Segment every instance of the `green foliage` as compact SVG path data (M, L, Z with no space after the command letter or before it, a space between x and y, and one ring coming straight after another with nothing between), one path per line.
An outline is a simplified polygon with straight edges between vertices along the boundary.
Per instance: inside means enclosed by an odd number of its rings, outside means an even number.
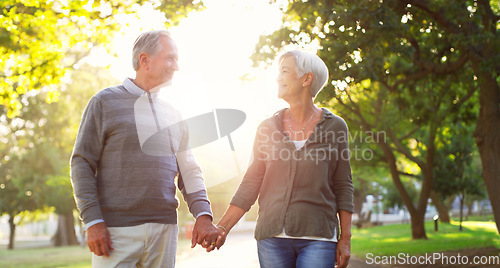
M47 200L46 202L48 206L55 208L55 213L62 215L72 212L76 207L75 201L73 195L73 191L71 183L69 179L69 166L65 175L51 175L47 176L46 185L46 190L45 195Z
M59 85L59 101L50 103L46 101L49 92L43 90L24 95L21 100L24 104L16 118L9 118L4 114L0 116L0 128L4 132L2 138L3 142L0 146L0 215L6 213L13 216L25 211L31 211L53 207L56 213L64 214L72 211L75 207L69 175L69 159L83 111L89 99L98 91L118 82L111 78L108 70L87 65L83 65L77 70L73 70L71 86L63 84Z
M437 153L441 157L437 157L435 167L435 180L433 186L434 190L439 193L442 199L460 194L463 197L480 200L485 198L485 188L481 176L481 169L476 149L474 147L474 141L472 136L473 128L465 125L461 122L458 122L447 130L442 132L440 140L442 144Z
M401 199L401 195L397 189L391 181L387 181L383 186L386 191L383 196L383 203L385 207L394 207L396 206L401 209L405 207L403 200ZM404 176L401 180L404 185L407 192L413 204L416 204L418 200L418 191L415 185L415 181L412 179Z
M464 71L471 66L465 65L468 49L479 46L486 41L493 42L498 50L500 42L498 36L492 33L486 20L495 20L494 15L498 16L498 1L484 1L480 4L476 1L457 2L453 1L434 1L430 2L385 0L381 1L351 0L347 1L312 1L290 0L283 19L284 27L270 36L262 37L260 43L257 47L254 59L261 59L259 55L274 57L274 52L289 44L303 45L309 41L317 41L320 46L319 57L329 59L329 65L332 81L341 80L350 83L368 79L385 82L395 88L430 75L447 75ZM490 70L498 70L500 59L497 52L488 56L484 55L484 67ZM463 79L472 84L473 75L467 75Z
M32 90L49 89L53 91L57 90L57 86L70 68L89 52L95 46L107 46L120 26L113 15L120 14L134 13L139 5L150 3L165 14L167 21L167 25L174 25L189 12L202 7L201 1L184 0L168 1L161 1L161 5L154 1L142 0L68 1L5 0L0 2L0 105L6 106L8 117L19 116L22 105L22 96Z

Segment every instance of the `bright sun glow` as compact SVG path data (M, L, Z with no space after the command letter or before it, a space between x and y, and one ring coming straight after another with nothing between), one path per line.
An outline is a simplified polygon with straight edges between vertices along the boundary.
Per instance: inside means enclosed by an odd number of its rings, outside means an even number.
M271 33L281 27L281 14L278 6L270 4L267 0L242 0L238 1L220 0L204 0L206 10L191 13L176 27L169 29L178 47L180 71L174 76L173 85L162 90L162 96L178 107L186 118L210 112L218 108L229 108L243 110L247 116L245 123L231 135L235 147L237 164L226 137L193 150L204 171L207 187L213 186L237 176L246 169L258 123L281 108L286 107L285 103L277 98L276 73L273 67L264 70L252 68L249 57L253 52L260 35ZM154 10L152 6L145 6L137 10L136 16L124 16L119 18L123 24L127 24L116 37L114 49L118 57L99 55L100 63L109 66L112 74L121 81L127 77L135 78L135 73L131 65L131 54L133 42L140 33L147 30L163 28L165 19L162 14ZM248 73L254 80L244 82L239 78ZM242 168L238 172L238 165Z

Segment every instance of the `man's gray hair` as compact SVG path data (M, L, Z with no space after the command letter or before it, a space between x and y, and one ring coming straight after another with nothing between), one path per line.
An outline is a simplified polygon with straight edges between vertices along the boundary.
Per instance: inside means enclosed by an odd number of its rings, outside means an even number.
M171 38L170 33L166 30L155 30L151 31L145 32L138 37L134 43L132 59L133 67L136 72L140 67L139 59L139 55L143 52L151 56L155 56L159 53L161 49L161 45L159 41L161 36L165 36Z
M285 58L292 55L295 59L296 71L299 78L303 76L308 73L313 73L313 79L310 90L313 97L315 97L319 92L327 83L329 74L328 69L326 65L321 58L316 55L308 53L303 51L297 50L292 50L282 54L279 58L279 63Z

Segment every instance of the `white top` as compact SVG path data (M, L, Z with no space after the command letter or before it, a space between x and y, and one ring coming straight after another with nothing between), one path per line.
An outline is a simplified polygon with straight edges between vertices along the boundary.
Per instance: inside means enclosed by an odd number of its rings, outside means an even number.
M306 138L306 140L302 140L298 141L292 140L292 141L294 144L296 148L296 150L298 150L304 146L307 140Z
M282 233L275 236L275 237L280 238L300 239L312 240L321 241L338 242L336 233L334 233L333 238L330 239L321 237L306 236L298 237L294 237L286 235L284 228Z

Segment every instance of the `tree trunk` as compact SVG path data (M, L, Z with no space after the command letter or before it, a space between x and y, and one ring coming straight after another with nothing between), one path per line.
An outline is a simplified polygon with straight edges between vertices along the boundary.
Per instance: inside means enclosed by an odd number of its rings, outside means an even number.
M440 221L444 223L450 223L449 211L447 206L440 200L438 194L433 191L432 191L430 196L432 200L432 202L436 208L439 216Z
M15 215L9 215L9 221L10 232L8 248L10 250L14 249L14 245L15 237L16 226L14 222L14 219Z
M497 229L500 233L500 195L497 193L500 188L500 126L500 88L492 72L484 69L481 63L482 58L472 60L474 70L478 79L480 90L479 96L480 108L479 115L476 127L475 137L481 159L482 165L483 177L492 207Z
M464 201L464 197L462 194L460 197L460 218L459 231L462 231L462 227L463 215L463 209Z
M412 215L411 219L412 237L414 239L427 239L424 222L425 222L425 212L423 213L420 212L415 216Z
M362 206L366 199L366 194L365 196L366 191L367 183L364 179L359 179L359 189L354 189L354 213L356 213L359 215L360 215L362 208Z
M423 213L416 208L406 190L400 178L396 163L396 159L390 147L385 143L379 143L384 153L385 159L389 167L393 181L403 201L409 212L411 218L412 238L415 239L427 239L424 223L425 211L424 207Z
M472 209L474 202L475 201L470 201L472 202L468 202L467 206L468 210L467 214L465 218L466 222L467 221L469 220L469 216L473 215L472 214Z
M362 196L358 194L357 195L355 190L354 199L354 213L358 213L356 214L360 215L362 207L363 202L365 201L365 197Z
M78 242L74 226L74 222L73 211L68 212L70 213L59 214L58 225L57 230L55 234L52 239L53 246L59 246L78 245Z

